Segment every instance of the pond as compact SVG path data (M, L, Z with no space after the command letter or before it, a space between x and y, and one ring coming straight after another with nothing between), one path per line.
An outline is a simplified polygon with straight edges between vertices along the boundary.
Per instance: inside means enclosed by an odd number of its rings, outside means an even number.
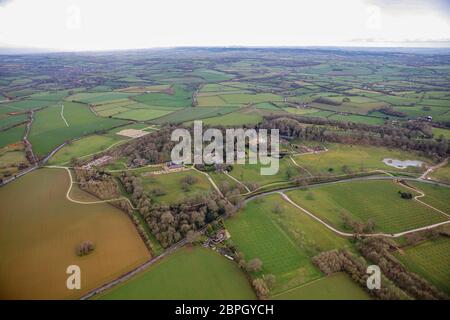
M404 169L408 167L418 167L418 168L422 167L423 163L422 161L416 160L400 160L387 158L383 159L383 161L384 164L394 167L398 169Z

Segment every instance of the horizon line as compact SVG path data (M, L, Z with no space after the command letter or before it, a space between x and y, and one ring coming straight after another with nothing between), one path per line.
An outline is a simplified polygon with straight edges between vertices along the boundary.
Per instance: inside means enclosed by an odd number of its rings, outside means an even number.
M393 50L391 49L428 50L450 50L450 41L444 41L448 46L417 46L419 45L412 46L404 45L408 43L401 43L390 45L385 44L381 45L346 44L303 45L191 45L169 46L140 47L132 48L119 48L97 49L82 49L78 50L70 49L44 48L36 47L4 46L0 46L0 55L27 54L58 53L85 53L118 52L134 51L155 50L161 49L165 50L172 49L205 49L209 48L236 49L242 48L243 49L249 48L250 49L318 49L322 48L327 49L384 49ZM7 51L11 51L11 53L7 53ZM19 51L16 53L12 52L14 51ZM436 42L429 42L436 44Z

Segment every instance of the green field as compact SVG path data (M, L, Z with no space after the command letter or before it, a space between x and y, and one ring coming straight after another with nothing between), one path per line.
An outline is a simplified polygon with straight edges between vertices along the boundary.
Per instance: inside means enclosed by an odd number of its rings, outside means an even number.
M150 121L150 123L160 124L171 123L181 123L189 121L198 120L206 118L211 118L224 115L232 112L236 110L236 108L226 107L203 108L197 107L193 108L189 107L184 109L183 109L157 119Z
M56 102L49 100L37 100L27 99L23 100L1 104L0 107L0 114L2 114L12 112L19 112L21 111L34 109L54 104Z
M234 112L225 115L206 119L202 122L206 125L217 126L239 126L249 124L256 124L262 121L262 116L257 113L250 113Z
M331 144L327 145L328 151L317 154L296 155L295 159L298 164L304 167L314 175L336 175L354 172L370 171L378 169L390 171L394 171L416 173L423 171L421 168L409 167L405 169L399 169L385 164L381 161L386 158L402 160L419 160L428 163L431 161L413 153L403 151L396 149L389 149L381 147L364 146L356 145ZM300 141L299 145L303 144Z
M66 100L80 102L90 104L101 104L105 102L121 99L127 98L136 94L132 93L122 92L94 92L96 93L80 92L82 93L77 93L66 98Z
M264 102L275 101L284 101L283 97L276 95L268 93L262 93L258 94L225 94L221 95L221 98L230 104L251 104Z
M415 182L408 182L408 184L420 190L425 193L425 197L419 199L426 203L431 205L444 212L450 215L450 187L445 187L434 184Z
M258 186L262 186L266 184L277 182L285 182L293 179L296 177L305 177L306 175L305 171L300 168L296 167L289 158L285 157L285 158L279 160L279 169L276 175L261 175L260 167L270 167L267 165L263 165L259 163L255 164L251 164L247 163L243 165L235 164L230 174L238 180L242 182L247 185L253 184Z
M130 120L143 121L150 120L162 117L173 112L173 111L162 110L142 109L134 109L136 110L131 110L119 113L120 114L115 114L115 118Z
M28 164L28 160L25 156L24 148L22 143L17 143L19 144L7 146L9 147L0 148L0 179L2 179L6 176L13 175L19 171L18 165L19 163Z
M22 141L25 133L25 125L21 125L13 128L11 128L5 131L1 131L0 134L0 148L2 148L10 144L11 144Z
M432 178L436 180L441 181L448 183L450 183L450 164L447 164L447 165L438 169L434 172L431 175Z
M32 143L34 152L39 156L44 156L57 146L68 140L99 131L108 129L126 122L121 120L102 118L96 117L89 109L86 105L78 103L68 102L64 102L64 117L70 126L66 125L61 116L61 105L49 107L36 113L30 134L30 142Z
M441 237L435 240L430 240L412 247L405 249L403 255L397 252L396 256L407 268L423 277L447 294L450 295L450 240L447 238Z
M343 213L358 221L366 222L372 219L375 224L375 230L388 233L396 233L445 221L446 217L430 208L423 205L413 200L406 200L401 198L398 193L399 190L411 192L410 190L390 181L353 181L319 186L303 190L290 191L286 193L290 198L302 207L308 210L325 221L341 230L345 230L342 218Z
M258 205L265 206L271 210L277 206L282 209L279 212L271 214L271 218L285 231L296 244L300 248L310 256L314 256L323 251L327 251L338 248L343 248L349 246L350 244L347 239L338 236L304 213L284 200L279 195L271 196L273 195L261 198L262 202Z
M235 263L208 249L197 247L181 249L157 263L148 270L122 285L99 297L106 300L125 299L141 299L200 300L223 299L256 299L255 295L249 283L244 274Z
M442 135L443 136L448 140L450 140L450 129L433 128L433 135L438 138Z
M276 278L276 286L272 293L274 294L300 285L321 277L321 272L314 267L310 259L318 250L326 250L346 245L345 241L336 237L325 229L303 216L293 207L286 204L279 195L269 195L262 200L255 200L248 202L245 208L235 217L226 220L226 226L230 233L232 241L244 254L247 261L258 257L263 263L262 274L274 274ZM282 209L282 213L274 213L273 209L277 203Z
M192 92L181 86L173 86L174 91L172 94L160 93L150 93L134 97L135 100L142 103L150 105L162 106L175 107L187 107L191 106L192 102Z
M214 172L207 172L214 181L219 188L220 188L224 185L233 188L237 187L240 185L238 183L223 173L221 173L213 171ZM243 192L246 192L246 190L243 190Z
M233 78L233 76L229 74L215 70L207 69L196 69L192 74L192 75L199 76L208 82L218 82L228 80L232 78Z
M363 123L375 125L380 125L384 124L385 120L383 118L354 115L346 115L336 114L331 116L330 115L329 119L343 121L359 123Z
M180 172L176 172L167 174L151 175L145 173L149 170L145 170L140 173L141 180L145 191L151 192L157 189L164 191L164 195L155 196L154 200L161 203L169 203L179 201L193 196L197 194L204 194L213 191L212 187L206 177L202 174L192 170ZM197 180L194 184L190 186L188 191L182 190L182 179L187 177L193 177Z
M92 135L75 141L67 145L62 148L49 160L49 164L66 164L74 158L79 159L95 153L106 149L120 141L124 141L126 137L122 137L118 135Z
M35 100L57 101L59 101L65 98L69 94L69 90L56 90L54 91L48 91L36 93L31 95L29 98Z
M371 299L370 295L359 286L346 274L342 272L339 272L304 285L285 292L273 297L273 299L280 300L367 300Z
M7 114L1 115L0 113L0 130L4 129L23 122L26 122L28 118L28 115L26 114L12 115L5 115Z

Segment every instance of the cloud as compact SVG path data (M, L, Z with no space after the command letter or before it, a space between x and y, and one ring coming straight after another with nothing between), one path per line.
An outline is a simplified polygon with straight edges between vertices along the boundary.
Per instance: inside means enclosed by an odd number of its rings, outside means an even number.
M311 0L307 1L289 0L229 0L225 2L206 0L187 1L183 0L133 0L121 1L99 0L13 0L8 5L0 8L0 43L21 47L57 48L67 50L96 50L141 48L171 46L290 46L343 45L351 43L353 39L378 39L390 42L438 40L450 38L450 21L440 6L447 1L435 0L424 1L412 0L348 0L344 1L326 0Z
M388 11L393 11L395 12L408 10L409 12L413 11L418 12L426 12L431 10L440 12L446 15L447 17L450 16L450 4L448 0L367 0L367 2L380 7Z
M0 6L4 6L13 1L14 0L0 0Z

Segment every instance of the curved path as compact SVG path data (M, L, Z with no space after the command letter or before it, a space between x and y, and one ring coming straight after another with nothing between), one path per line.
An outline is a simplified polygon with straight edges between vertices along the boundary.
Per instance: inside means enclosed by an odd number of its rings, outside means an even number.
M78 183L73 181L73 178L69 167L55 166L47 166L44 168L59 169L65 169L69 176L70 180L70 184L68 189L66 193L66 199L70 201L78 204L87 205L95 204L112 202L124 200L127 201L133 210L138 210L133 205L129 199L123 196L118 198L104 200L92 201L81 201L71 198L70 194L72 189L73 184L74 184Z
M293 164L303 170L311 177L313 177L313 176L310 171L305 168L304 167L299 165L292 156L289 156L289 157Z
M414 200L422 204L423 205L428 207L450 218L450 215L428 204L420 200L419 199L427 195L424 192L417 188L413 187L410 186L405 183L400 183L402 186L407 188L415 192L419 193L420 194L416 196L415 195Z
M201 171L195 168L195 166L192 166L191 168L196 171L206 176L208 180L221 197L225 198L224 196L214 181L208 173Z

